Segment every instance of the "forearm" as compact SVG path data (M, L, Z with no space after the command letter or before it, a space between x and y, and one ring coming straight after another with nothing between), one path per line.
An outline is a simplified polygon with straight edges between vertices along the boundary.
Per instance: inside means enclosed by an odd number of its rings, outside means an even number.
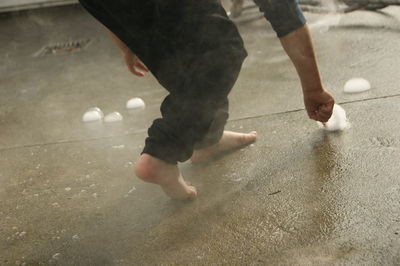
M304 93L323 89L320 76L312 42L310 34L307 25L302 27L295 30L281 38L280 37L281 44L293 63L296 69L302 84L303 92Z

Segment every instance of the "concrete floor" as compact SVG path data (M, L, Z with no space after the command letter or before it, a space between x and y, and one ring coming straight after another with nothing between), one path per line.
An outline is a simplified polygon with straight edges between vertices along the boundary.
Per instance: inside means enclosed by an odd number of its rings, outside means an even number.
M185 163L180 165L185 177L199 188L199 198L190 204L170 201L157 187L140 182L132 173L132 165L141 151L147 128L159 114L159 105L166 93L152 77L135 78L127 71L118 51L98 23L78 6L71 6L0 15L0 232L0 265L333 265L400 265L400 259L400 127L400 110L399 59L400 7L389 7L378 13L360 11L344 15L339 24L328 31L312 27L324 84L347 111L352 127L344 132L327 134L307 118L303 106L299 82L292 66L267 23L262 20L239 26L249 53L240 77L231 95L231 116L227 129L242 131L258 130L259 139L254 145L229 154L211 163L196 165ZM91 43L85 50L74 53L36 57L32 56L45 45L90 38ZM81 118L86 109L98 105L104 112L119 111L124 115L124 121L112 124L82 123ZM356 76L367 78L374 88L359 94L346 94L341 91L345 82ZM125 104L130 97L142 97L147 105L146 110L126 111ZM307 14L311 24L327 17Z

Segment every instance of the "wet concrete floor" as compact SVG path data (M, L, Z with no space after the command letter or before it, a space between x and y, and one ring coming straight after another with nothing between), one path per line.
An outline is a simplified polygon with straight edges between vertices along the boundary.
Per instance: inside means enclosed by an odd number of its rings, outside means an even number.
M77 5L10 14L0 15L0 243L0 265L334 265L400 265L400 132L400 110L399 59L400 8L390 7L380 12L356 12L342 16L339 24L329 29L314 27L313 33L324 83L346 110L352 126L342 133L326 133L308 119L304 110L297 76L268 24L262 20L238 26L249 52L240 77L231 95L231 114L227 129L245 132L257 129L259 137L255 144L208 163L199 165L184 163L180 165L185 178L198 187L199 197L195 202L183 203L169 200L157 187L143 183L134 177L132 166L141 151L147 128L159 114L159 105L166 93L151 76L141 79L133 77L126 69L117 49L98 23ZM33 57L43 46L70 41L91 39L87 49L74 53ZM112 124L95 123L83 124L80 119L86 109L98 105L105 113L120 111L125 120ZM372 83L372 90L359 94L345 94L342 90L344 84L350 77L365 77ZM132 97L142 97L147 105L145 110L129 111L125 109L125 102ZM311 24L327 17L307 14Z

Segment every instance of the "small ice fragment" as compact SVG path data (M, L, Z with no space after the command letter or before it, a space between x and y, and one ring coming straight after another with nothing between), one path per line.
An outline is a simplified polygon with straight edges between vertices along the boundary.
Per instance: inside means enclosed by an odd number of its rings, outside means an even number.
M125 145L121 144L123 145L115 145L111 147L114 149L124 149L125 147Z
M317 122L320 128L322 128L328 131L340 131L345 129L349 127L349 123L347 119L345 110L340 106L336 104L335 104L333 108L333 112L331 118L325 123L324 124L318 121Z
M72 189L70 187L66 187L65 190L66 191L70 191Z
M123 120L123 116L118 112L113 112L109 114L104 117L104 122L108 123L113 122L115 122Z
M79 240L80 239L78 234L76 234L72 236L72 239L75 240Z
M137 189L134 187L132 187L128 192L128 194L130 194Z
M59 204L56 202L51 204L53 205L51 206L58 207L59 207Z
M58 260L60 258L61 254L60 253L56 253L51 257L55 260Z
M370 83L366 79L360 78L352 78L345 83L344 88L344 92L349 93L353 93L362 92L371 89L371 87Z
M19 232L19 237L22 237L26 235L26 232L21 232L20 234Z
M95 187L96 185L97 184L92 184L88 187Z
M132 162L128 162L124 164L124 167L129 167L133 165L133 163Z
M133 98L127 101L126 106L127 109L143 109L145 108L145 104L143 100L140 98L134 97L136 98Z
M85 122L97 121L101 120L104 116L104 115L100 108L96 107L92 107L94 108L89 108L84 114L82 118L82 121Z

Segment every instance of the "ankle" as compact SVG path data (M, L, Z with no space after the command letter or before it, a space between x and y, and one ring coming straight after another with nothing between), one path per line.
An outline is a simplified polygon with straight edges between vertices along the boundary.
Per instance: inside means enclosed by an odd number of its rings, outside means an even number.
M176 165L169 164L157 158L147 154L143 154L136 163L134 167L134 171L136 176L140 179L144 181L149 183L162 184L167 181L169 176L179 175L179 171Z

